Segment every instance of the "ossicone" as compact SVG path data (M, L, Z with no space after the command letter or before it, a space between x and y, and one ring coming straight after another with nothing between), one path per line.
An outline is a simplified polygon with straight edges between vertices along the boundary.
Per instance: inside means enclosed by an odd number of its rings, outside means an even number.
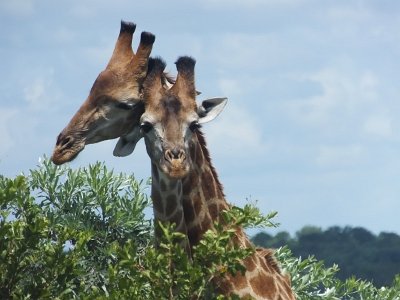
M152 45L155 41L155 35L149 32L144 31L144 32L141 33L141 37L140 42L142 44L148 45Z
M163 73L166 67L166 63L165 62L161 57L157 57L153 58L151 57L148 62L148 74L159 74Z
M133 34L136 28L136 24L132 22L128 22L123 20L121 20L121 24L120 33L127 32L131 34Z
M175 63L177 68L178 72L182 72L185 73L190 72L190 73L194 72L194 68L196 63L196 60L193 58L189 56L180 56Z

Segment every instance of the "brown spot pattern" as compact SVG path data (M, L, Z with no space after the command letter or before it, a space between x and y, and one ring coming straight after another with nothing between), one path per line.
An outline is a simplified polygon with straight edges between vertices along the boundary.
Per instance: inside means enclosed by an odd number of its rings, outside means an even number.
M188 177L184 179L183 184L183 194L188 195L190 194L192 190L198 186L199 180L198 175L195 173L197 172L191 172Z
M268 299L273 299L277 292L276 289L274 282L273 277L269 276L255 276L249 280L251 286L254 292L261 297Z
M219 216L219 211L220 213L219 209L218 204L214 202L215 203L210 204L208 207L209 212L210 216L213 220L216 220Z
M168 216L172 214L176 209L178 205L177 204L177 200L175 196L176 195L168 195L166 199L166 216Z
M200 193L200 191L196 191L198 192L192 197L192 202L194 207L194 211L196 216L199 216L200 212L203 207L202 201Z
M201 227L203 232L206 231L212 227L212 222L210 218L206 215L201 224Z
M178 228L180 224L181 224L183 220L183 216L182 211L180 211L176 213L170 220L171 223L175 223Z
M215 186L211 172L203 172L201 175L201 179L205 201L215 197Z
M190 198L184 197L183 202L182 200L183 206L183 208L186 222L189 223L190 223L194 220L195 214L195 212Z
M246 288L248 284L246 277L239 273L234 276L231 281L236 290L240 290Z
M244 265L246 266L246 270L249 272L251 272L255 270L257 266L255 260L254 255L253 255L249 257L244 260Z

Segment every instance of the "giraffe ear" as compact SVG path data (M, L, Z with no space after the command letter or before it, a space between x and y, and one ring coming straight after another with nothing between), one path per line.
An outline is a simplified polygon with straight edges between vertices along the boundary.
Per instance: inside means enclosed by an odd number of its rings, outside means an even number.
M114 149L113 154L115 156L120 157L124 157L130 155L134 150L138 141L143 137L141 132L140 127L137 126L127 135L120 137Z
M211 121L217 117L222 111L227 103L227 98L225 97L220 97L216 98L212 98L204 100L200 106L198 107L199 123L200 124L205 123Z

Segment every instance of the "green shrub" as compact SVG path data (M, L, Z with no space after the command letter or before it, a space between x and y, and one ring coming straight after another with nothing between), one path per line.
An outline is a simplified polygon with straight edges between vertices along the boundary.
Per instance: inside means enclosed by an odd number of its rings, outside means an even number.
M129 240L134 240L138 252L143 251L151 241L151 222L145 219L143 211L150 203L140 182L135 181L132 177L107 171L104 165L100 163L74 171L65 167L57 167L45 159L39 169L31 171L29 176L17 176L14 180L0 176L0 299L18 298L24 299L53 298L57 297L69 299L84 294L89 294L99 289L105 292L108 284L107 271L109 265L117 260L113 252L116 246L123 247Z
M153 247L153 229L143 210L151 204L145 192L147 185L137 181L131 175L115 174L100 163L84 168L72 170L66 167L56 167L45 158L38 169L32 170L28 176L18 176L13 179L0 176L0 299L189 299L226 299L222 296L215 294L211 283L214 277L242 270L241 260L252 253L255 249L242 249L230 245L229 241L234 234L236 226L250 227L275 226L272 219L276 213L263 217L255 206L247 205L243 208L234 207L231 211L223 213L225 227L216 223L216 230L207 232L202 240L194 249L191 260L178 243L183 237L167 224L160 224L163 234L158 249ZM371 283L352 278L342 282L336 278L337 266L327 268L313 257L305 259L293 257L287 248L279 248L276 254L284 270L291 275L293 288L299 299L400 299L400 277L396 277L393 287L377 289Z

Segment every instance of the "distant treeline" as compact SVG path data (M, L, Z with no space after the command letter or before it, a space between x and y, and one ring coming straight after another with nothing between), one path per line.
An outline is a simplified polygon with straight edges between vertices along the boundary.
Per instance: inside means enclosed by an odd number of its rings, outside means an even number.
M345 279L354 275L358 278L373 281L376 286L389 286L393 281L394 275L400 273L400 236L394 233L381 232L378 236L363 228L357 227L331 227L325 230L318 227L310 226L306 226L296 233L293 238L288 232L279 232L274 236L264 232L256 234L252 239L255 244L263 247L276 248L286 245L293 251L294 256L308 257L309 255L313 255L319 260L323 260L326 266L337 264L341 271L337 274L340 279Z

